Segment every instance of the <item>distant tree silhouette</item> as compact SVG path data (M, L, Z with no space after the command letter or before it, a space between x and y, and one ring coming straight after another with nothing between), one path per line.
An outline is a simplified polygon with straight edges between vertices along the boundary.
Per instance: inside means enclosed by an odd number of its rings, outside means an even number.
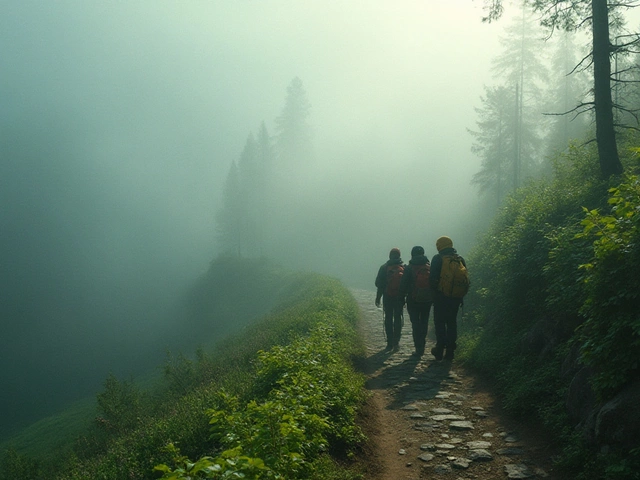
M243 242L244 238L243 229L245 205L242 197L238 167L234 160L231 164L223 190L222 206L218 211L216 215L216 231L219 248L221 252L238 256L242 255L244 246Z
M532 12L523 5L521 13L505 30L506 35L500 38L502 52L492 60L492 68L494 77L500 85L507 87L514 99L513 106L515 110L513 132L513 144L511 170L513 188L517 188L525 177L537 174L542 161L541 150L541 137L545 120L542 115L541 102L542 85L546 83L548 76L547 67L543 60L544 43L541 30L531 21Z
M511 183L511 168L514 154L515 144L516 113L514 93L504 86L498 87L485 87L485 94L481 99L482 106L475 109L478 117L476 130L468 130L473 137L472 152L481 157L482 163L480 171L473 176L472 183L478 186L482 194L492 192L495 197L498 206L505 195L509 191Z
M311 128L308 121L311 109L301 78L295 77L287 88L287 94L282 112L275 120L276 141L275 145L278 161L281 167L290 168L309 162L313 158Z

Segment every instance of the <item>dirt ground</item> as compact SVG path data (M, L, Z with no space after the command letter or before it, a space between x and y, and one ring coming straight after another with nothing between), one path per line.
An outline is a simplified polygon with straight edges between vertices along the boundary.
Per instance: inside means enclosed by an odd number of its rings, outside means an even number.
M367 480L403 480L426 479L459 480L473 479L546 478L552 480L560 480L552 465L552 451L548 441L534 427L518 424L503 413L488 387L454 361L437 361L429 352L434 343L428 337L426 353L423 357L413 356L411 325L405 311L405 321L399 352L386 353L381 310L374 306L374 291L352 290L362 310L362 334L366 340L367 357L362 368L367 377L367 387L371 395L364 415L365 429L371 441L365 456L368 471ZM434 326L430 318L430 331Z

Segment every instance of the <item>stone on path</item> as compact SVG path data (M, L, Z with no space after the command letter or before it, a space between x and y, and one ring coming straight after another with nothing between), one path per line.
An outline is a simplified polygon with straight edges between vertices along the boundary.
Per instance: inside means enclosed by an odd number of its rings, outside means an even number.
M525 479L534 477L535 475L526 465L522 464L508 464L504 466L506 475L507 473L507 478L512 479Z
M444 475L448 474L452 472L452 467L446 464L442 464L434 467L434 473L442 475Z
M434 415L430 417L431 420L436 421L458 420L464 420L465 418L464 416L448 414L444 414L440 415Z
M491 443L486 441L470 441L466 444L468 448L472 450L477 449L487 449L491 447Z
M474 461L489 461L493 460L493 457L490 452L484 449L473 449L475 450L470 450L467 455L470 460Z
M434 459L436 457L432 454L428 453L424 453L420 455L417 458L425 462L428 462Z
M508 448L503 448L496 450L499 455L509 456L518 455L523 455L525 451L521 448L515 447L506 447Z
M449 425L450 429L455 430L465 431L466 430L473 430L474 428L471 422L469 421L452 421Z
M468 469L472 461L466 458L457 458L456 460L452 462L452 467L458 469Z

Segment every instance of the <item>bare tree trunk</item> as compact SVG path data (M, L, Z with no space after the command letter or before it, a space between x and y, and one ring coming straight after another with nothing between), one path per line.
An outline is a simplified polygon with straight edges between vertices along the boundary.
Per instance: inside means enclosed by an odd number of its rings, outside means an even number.
M606 179L611 175L623 173L623 168L618 155L614 126L612 97L611 92L611 82L610 77L611 73L610 54L611 48L609 34L609 24L607 0L592 0L594 84L594 93L596 128L596 139L598 148L599 160L602 174Z

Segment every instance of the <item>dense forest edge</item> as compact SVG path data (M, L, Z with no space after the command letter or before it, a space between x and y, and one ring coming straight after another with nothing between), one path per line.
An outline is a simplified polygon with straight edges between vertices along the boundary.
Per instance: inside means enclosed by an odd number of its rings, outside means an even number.
M194 337L194 355L168 355L161 379L144 388L137 382L107 377L103 391L97 395L97 409L90 426L78 421L74 438L70 432L56 439L16 436L11 444L4 445L0 468L0 479L29 479L208 478L362 478L354 455L365 439L357 423L357 414L364 401L364 379L352 367L353 359L363 355L363 346L355 331L358 315L357 305L348 290L337 280L310 273L291 273L264 261L219 258L193 289L193 295L203 301L199 304L201 336ZM211 341L209 348L199 346L207 339L206 318L217 318L224 302L230 309L238 295L214 296L220 300L212 303L211 292L226 278L232 292L244 292L246 304L260 303L267 292L276 299L271 312L221 340ZM43 436L58 437L57 429L73 416L69 412L36 430ZM248 290L244 284L247 277L236 272L250 272L255 279L263 279ZM85 421L88 406L84 404L76 413Z
M512 194L468 258L473 277L473 288L465 302L462 360L477 372L492 380L505 408L514 415L545 427L560 453L554 458L559 469L566 471L566 478L587 479L623 479L640 478L640 384L638 364L640 359L640 278L637 273L640 265L640 181L637 143L628 139L621 141L625 174L604 179L599 175L597 151L593 143L572 147L555 159L553 176L532 182Z

